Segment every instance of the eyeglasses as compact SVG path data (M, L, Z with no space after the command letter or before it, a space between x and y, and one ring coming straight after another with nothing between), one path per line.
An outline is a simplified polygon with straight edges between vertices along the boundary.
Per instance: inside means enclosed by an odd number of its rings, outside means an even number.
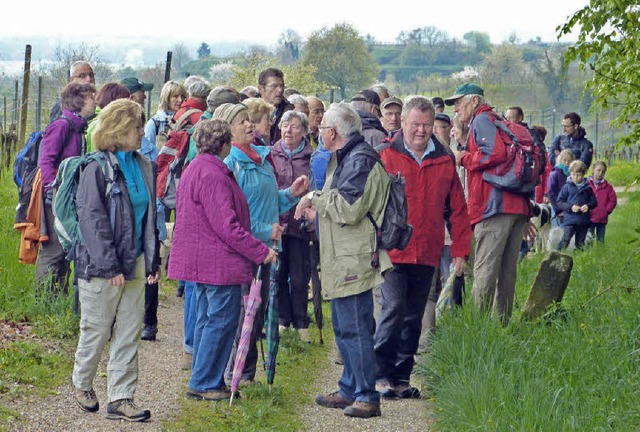
M284 123L282 125L282 130L289 129L296 131L302 129L302 125L298 124L294 124Z
M422 127L425 129L433 128L434 126L433 124L427 123L411 123L410 126L414 129L418 129Z
M273 89L279 89L277 88L283 89L285 88L285 84L283 83L272 83L265 85L266 88Z
M88 73L82 73L78 75L73 76L73 78L77 78L82 79L91 78L91 79L95 78L95 74L92 72Z

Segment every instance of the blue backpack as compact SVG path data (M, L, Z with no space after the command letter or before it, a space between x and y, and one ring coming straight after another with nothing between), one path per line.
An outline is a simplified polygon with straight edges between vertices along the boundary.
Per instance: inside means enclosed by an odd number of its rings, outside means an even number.
M15 223L25 223L27 211L30 203L32 192L32 185L39 167L39 162L44 132L38 131L31 134L25 145L16 156L13 167L13 179L18 189L18 196L19 200L16 212ZM62 116L61 118L68 122L69 128L65 141L68 141L75 128L68 117Z

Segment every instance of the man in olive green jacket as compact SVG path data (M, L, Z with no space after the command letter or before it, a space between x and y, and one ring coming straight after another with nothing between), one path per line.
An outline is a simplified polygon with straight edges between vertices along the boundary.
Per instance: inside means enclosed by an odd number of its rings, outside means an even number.
M385 250L376 250L376 234L368 214L381 225L389 192L390 182L377 153L364 139L361 133L362 125L357 113L347 102L332 105L325 115L319 128L323 144L332 154L328 165L325 185L322 191L315 191L302 198L296 210L296 218L304 217L308 220L318 220L318 232L320 240L320 256L324 297L331 300L332 321L337 344L344 361L344 368L337 392L316 398L316 403L323 406L344 409L344 415L366 418L380 415L380 395L375 389L375 356L373 344L374 326L372 289L383 281L383 273L392 266Z

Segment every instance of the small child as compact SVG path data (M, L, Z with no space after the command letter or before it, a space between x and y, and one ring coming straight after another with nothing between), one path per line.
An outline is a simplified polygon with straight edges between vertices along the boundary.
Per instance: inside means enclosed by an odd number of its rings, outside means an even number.
M570 176L566 183L562 188L557 199L557 206L564 214L564 231L563 238L559 245L559 250L567 247L572 237L575 235L575 245L576 249L582 249L589 228L591 224L590 217L590 210L597 207L598 203L595 195L585 178L586 170L586 166L581 160L575 160L569 165Z
M601 160L594 162L592 176L588 178L588 182L597 199L597 207L590 214L590 218L591 224L589 230L593 236L594 231L598 242L604 242L606 227L608 221L608 217L616 207L617 203L617 197L615 192L613 186L604 179L606 172L608 166Z
M552 226L557 227L563 227L563 216L562 212L557 206L557 198L562 188L566 183L569 176L569 166L574 159L574 155L572 151L568 149L564 149L556 158L556 164L549 175L547 182L547 189L545 196L551 205L553 210L552 218Z

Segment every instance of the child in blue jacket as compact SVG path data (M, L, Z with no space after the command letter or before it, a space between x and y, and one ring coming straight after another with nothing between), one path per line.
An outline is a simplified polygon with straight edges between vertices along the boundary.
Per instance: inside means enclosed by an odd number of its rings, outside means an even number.
M557 206L564 214L564 233L563 238L559 245L559 249L566 248L574 234L575 236L575 245L576 249L582 249L589 228L591 223L590 218L590 210L597 207L597 199L585 177L587 167L581 160L574 160L569 166L570 177L562 188L557 199Z

